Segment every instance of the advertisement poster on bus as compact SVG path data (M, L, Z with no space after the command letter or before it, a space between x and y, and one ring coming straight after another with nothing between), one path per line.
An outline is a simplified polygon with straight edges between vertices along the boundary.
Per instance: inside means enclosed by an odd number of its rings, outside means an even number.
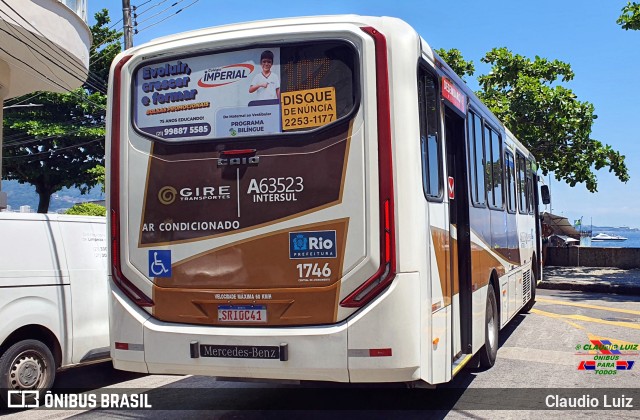
M168 141L187 140L272 134L281 132L280 101L280 48L260 48L188 57L156 62L139 67L134 76L134 125L141 131Z

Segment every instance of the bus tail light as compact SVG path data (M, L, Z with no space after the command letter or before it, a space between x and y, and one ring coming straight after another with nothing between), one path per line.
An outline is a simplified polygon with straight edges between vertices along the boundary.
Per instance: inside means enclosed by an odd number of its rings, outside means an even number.
M387 51L386 39L380 32L371 27L360 28L374 39L376 55L377 119L378 137L379 188L380 206L380 254L381 264L376 273L343 300L340 305L344 307L362 307L384 291L395 277L396 271L394 199L392 152L392 143L390 119L390 105Z
M114 346L116 350L120 350L139 351L144 351L144 345L142 344L130 343L118 342L114 342Z
M112 262L112 275L114 282L122 292L136 304L141 307L150 307L154 305L153 301L143 293L123 275L121 268L120 223L119 185L120 179L120 163L119 159L120 149L121 96L121 77L122 67L133 56L127 55L119 61L114 70L113 91L114 93L111 104L111 122L110 145L111 157L110 162L111 166L110 171L110 198L110 217L111 227L110 231Z
M372 357L391 357L392 355L392 349L390 348L383 348L379 349L369 349L369 356Z

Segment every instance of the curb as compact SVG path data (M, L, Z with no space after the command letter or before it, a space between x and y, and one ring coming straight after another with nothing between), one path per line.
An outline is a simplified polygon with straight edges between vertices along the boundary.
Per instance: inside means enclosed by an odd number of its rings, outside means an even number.
M615 294L640 296L640 287L631 285L602 284L596 283L557 282L543 281L536 286L540 289L557 290L581 291L586 292Z

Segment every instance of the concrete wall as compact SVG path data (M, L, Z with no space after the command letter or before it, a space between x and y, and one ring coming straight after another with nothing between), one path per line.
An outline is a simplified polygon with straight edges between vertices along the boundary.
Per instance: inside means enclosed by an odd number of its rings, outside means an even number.
M10 68L8 81L2 84L6 90L5 100L37 91L65 92L82 86L87 77L89 65L89 55L92 37L88 24L74 11L58 0L1 0L0 5L0 26L2 37L2 49L0 49L0 60L8 64Z
M548 247L545 264L547 266L574 266L597 267L616 267L625 269L640 268L640 248L607 248L585 247Z

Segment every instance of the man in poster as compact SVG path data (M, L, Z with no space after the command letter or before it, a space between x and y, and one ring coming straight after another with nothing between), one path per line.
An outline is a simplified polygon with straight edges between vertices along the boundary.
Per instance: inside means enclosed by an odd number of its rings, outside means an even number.
M270 71L273 64L274 58L273 52L269 50L262 51L260 58L260 62L262 71L254 77L249 88L249 93L254 94L255 92L255 100L263 101L266 100L272 103L278 103L280 96L280 80L278 75Z

